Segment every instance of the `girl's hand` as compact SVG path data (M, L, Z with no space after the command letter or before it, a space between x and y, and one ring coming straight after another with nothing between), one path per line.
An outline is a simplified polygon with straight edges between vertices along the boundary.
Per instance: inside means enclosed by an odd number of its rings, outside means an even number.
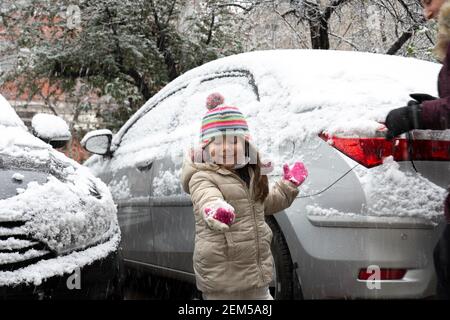
M224 231L228 230L230 225L234 222L235 218L234 208L223 200L217 200L210 205L204 209L203 215L204 219L210 229L218 231Z
M284 179L293 183L297 187L301 185L307 177L308 176L308 172L306 168L302 162L295 162L291 170L288 165L289 164L284 164L283 169L284 172L283 177Z

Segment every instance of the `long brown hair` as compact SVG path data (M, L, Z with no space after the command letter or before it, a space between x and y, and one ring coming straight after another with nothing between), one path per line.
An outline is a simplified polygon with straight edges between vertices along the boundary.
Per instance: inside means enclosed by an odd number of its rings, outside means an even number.
M262 165L259 152L254 150L253 154L256 154L256 165L252 161L248 166L252 168L254 173L254 190L255 200L258 201L264 202L269 192L269 184L267 175L261 174L261 169ZM250 149L253 148L246 140L245 144L246 155L251 154Z

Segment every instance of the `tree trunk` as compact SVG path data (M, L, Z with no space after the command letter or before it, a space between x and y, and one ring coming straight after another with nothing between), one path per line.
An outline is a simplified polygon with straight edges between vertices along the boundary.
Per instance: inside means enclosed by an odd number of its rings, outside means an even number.
M320 24L318 24L314 21L310 21L310 30L311 44L313 49L321 49L328 50L330 47L328 31L328 22L324 20L322 20Z

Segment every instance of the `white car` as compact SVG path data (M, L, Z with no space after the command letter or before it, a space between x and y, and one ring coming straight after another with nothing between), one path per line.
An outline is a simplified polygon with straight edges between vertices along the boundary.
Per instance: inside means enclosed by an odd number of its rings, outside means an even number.
M275 162L275 169L270 176L271 181L281 178L283 164L301 160L311 173L291 207L266 219L274 234L272 246L276 270L271 292L278 298L419 298L433 295L435 290L432 252L443 226L443 202L450 177L449 132L417 131L387 142L383 122L389 110L406 105L410 93L427 93L436 96L436 79L441 65L411 58L364 53L314 50L275 50L240 54L211 62L187 72L169 84L147 102L114 136L104 131L90 133L84 142L87 149L99 153L85 163L110 187L119 209L118 214L123 236L124 260L129 267L143 269L151 273L195 282L192 261L194 242L194 219L190 197L182 191L179 178L184 151L198 142L202 116L206 113L205 100L211 92L220 92L225 98L225 104L237 106L246 117L255 143L265 157ZM233 225L229 232L233 238Z
M121 277L120 232L117 219L117 212L108 188L85 168L30 133L7 101L0 94L0 299L17 298L35 299L86 298L102 299L111 298L121 298ZM60 146L70 136L63 120L49 115L37 115L33 120L33 132L50 143Z

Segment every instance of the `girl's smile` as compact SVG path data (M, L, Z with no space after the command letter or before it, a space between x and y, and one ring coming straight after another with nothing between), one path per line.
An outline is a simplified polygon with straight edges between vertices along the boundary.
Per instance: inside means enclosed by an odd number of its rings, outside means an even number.
M231 135L225 135L221 136L215 137L213 141L208 146L208 151L213 162L222 165L226 168L232 168L236 165L240 164L244 161L245 157L245 141L243 137Z

